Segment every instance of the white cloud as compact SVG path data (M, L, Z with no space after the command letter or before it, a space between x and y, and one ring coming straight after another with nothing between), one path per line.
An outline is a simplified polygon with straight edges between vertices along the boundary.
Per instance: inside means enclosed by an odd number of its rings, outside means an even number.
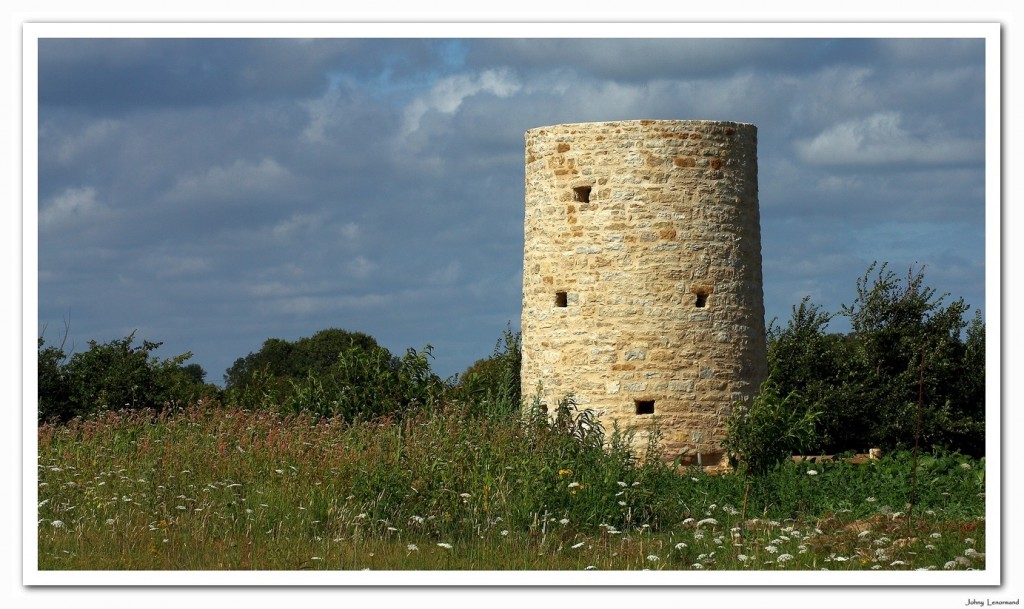
M121 122L109 119L92 122L78 135L62 139L57 147L56 155L58 160L63 163L68 163L79 160L93 152L97 147L122 135Z
M346 269L351 276L358 278L364 278L368 276L378 268L377 264L361 256L357 256L346 264Z
M272 158L264 158L258 164L239 159L230 165L211 167L203 173L179 178L169 195L170 199L176 201L187 201L199 199L232 199L258 193L265 193L282 189L286 180L290 177L290 172Z
M105 211L106 207L96 201L96 190L91 187L67 188L44 205L39 217L39 223L41 228L52 228L68 222L87 219Z
M277 239L287 240L293 237L298 233L312 230L322 225L326 214L324 213L318 213L314 214L295 214L288 218L276 224L271 230L273 237Z
M360 236L361 232L358 224L349 222L343 225L338 229L340 236L347 241L356 241Z
M935 133L915 134L904 128L902 114L897 112L879 112L862 119L843 122L830 127L813 138L796 142L797 153L804 162L815 165L877 165L889 163L939 164L954 163L975 163L982 159L984 154L983 142L976 140L957 138Z
M416 98L405 107L402 135L407 136L419 130L422 118L430 111L434 111L449 115L454 114L468 97L482 93L488 93L501 98L509 97L520 90L522 86L508 70L498 69L496 70L487 70L479 74L462 74L441 79L436 82L429 92Z
M301 103L309 114L309 123L302 133L302 138L309 143L322 143L326 141L325 132L332 123L334 117L338 111L338 90L332 89L322 97Z
M451 261L442 269L438 269L428 275L428 283L433 285L448 286L454 284L461 275L462 271L461 264L457 261Z

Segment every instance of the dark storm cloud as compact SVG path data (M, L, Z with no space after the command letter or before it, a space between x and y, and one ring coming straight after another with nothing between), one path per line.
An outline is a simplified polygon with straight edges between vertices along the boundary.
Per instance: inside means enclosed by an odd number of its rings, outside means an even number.
M554 68L565 68L583 76L627 82L645 82L649 80L715 77L749 71L803 70L851 56L851 51L861 46L841 40L817 40L794 44L792 40L767 39L511 39L494 41L478 41L470 46L465 60L468 66L516 65L525 69L548 70Z
M202 40L162 40L44 40L40 42L39 170L40 321L55 329L68 314L80 346L88 339L108 340L138 329L140 338L165 341L165 356L191 350L213 379L270 336L293 339L333 326L370 333L394 351L434 344L437 370L448 375L489 354L507 321L518 327L522 280L523 134L529 128L558 123L640 118L740 120L757 124L767 317L787 318L790 306L808 293L832 311L851 297L854 281L873 259L891 259L895 270L919 260L946 290L981 303L983 284L983 49L979 41L904 40Z
M251 102L315 96L326 91L332 76L349 75L364 78L403 78L420 73L439 60L444 49L426 40L393 41L346 39L320 40L294 39L40 39L39 44L39 104L58 107L63 106L98 114L136 112L155 107L180 107L234 103L244 99Z

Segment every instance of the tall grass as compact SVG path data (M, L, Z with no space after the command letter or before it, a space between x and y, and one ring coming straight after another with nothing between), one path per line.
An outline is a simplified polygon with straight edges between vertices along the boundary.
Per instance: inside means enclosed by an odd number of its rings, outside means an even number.
M358 422L198 406L173 413L109 413L97 419L39 428L39 568L44 569L328 569L837 568L976 568L984 562L984 463L952 456L921 462L916 521L911 531L903 517L908 490L900 456L869 465L789 463L757 481L750 494L747 522L738 516L744 489L741 477L672 470L652 449L643 458L630 452L628 435L602 429L591 413L562 404L555 416L473 417L454 409Z

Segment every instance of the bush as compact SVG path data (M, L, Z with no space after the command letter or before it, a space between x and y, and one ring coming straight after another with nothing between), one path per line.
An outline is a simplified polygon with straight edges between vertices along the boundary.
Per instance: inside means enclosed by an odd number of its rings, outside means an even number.
M455 398L465 405L469 414L493 416L498 418L516 415L520 412L522 405L521 384L520 379L522 356L520 332L514 332L507 327L502 338L497 341L492 355L488 358L476 361L459 378Z
M205 373L199 365L182 366L193 354L187 353L165 360L150 356L162 344L143 340L142 345L134 345L134 332L124 338L104 343L89 341L89 350L68 356L61 346L46 346L41 336L38 343L39 367L38 421L56 420L64 422L76 417L85 417L111 410L152 408L158 410L189 405L203 398L215 397L218 392L215 386L204 384Z
M429 358L432 348L428 345L421 353L411 348L402 358L396 359L382 346L367 350L359 347L352 347L339 354L331 367L319 373L309 370L305 378L299 381L289 379L291 386L289 391L283 393L280 403L282 410L289 414L308 412L323 418L339 416L349 421L386 416L401 416L416 408L433 408L439 404L448 386L430 370ZM262 398L265 402L268 396L264 394Z
M836 315L823 312L806 298L793 311L793 316L784 329L771 325L768 334L768 368L781 394L793 394L803 408L816 403L822 412L817 425L818 441L809 449L831 453L879 447L889 451L914 447L919 385L923 368L922 446L949 451L960 451L973 456L984 455L984 325L978 312L970 324L963 319L969 307L961 298L948 304L934 290L925 286L923 269L910 269L904 281L883 266L871 265L856 286L856 298L838 314L849 318L852 331L846 335L826 333L827 324Z
M815 435L815 421L821 413L813 406L808 406L793 392L782 398L773 379L769 378L762 386L758 395L749 403L737 403L727 422L727 434L722 446L728 451L740 471L756 475L762 475L794 454L798 454L814 443Z

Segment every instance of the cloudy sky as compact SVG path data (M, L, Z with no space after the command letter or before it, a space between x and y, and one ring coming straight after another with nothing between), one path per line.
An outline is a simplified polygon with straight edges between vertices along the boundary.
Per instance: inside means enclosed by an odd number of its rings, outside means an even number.
M757 124L766 317L784 322L804 295L830 312L853 300L855 282L876 259L903 276L911 265L924 265L927 284L985 310L985 52L983 39L638 39L40 39L38 47L38 321L45 338L56 342L67 319L75 346L127 336L165 343L155 354L166 358L189 350L216 383L235 359L258 349L267 337L295 339L332 326L368 333L395 353L431 344L436 372L448 377L490 353L508 322L518 330L521 305L524 197L523 134L528 129L549 124L646 118L731 120Z

